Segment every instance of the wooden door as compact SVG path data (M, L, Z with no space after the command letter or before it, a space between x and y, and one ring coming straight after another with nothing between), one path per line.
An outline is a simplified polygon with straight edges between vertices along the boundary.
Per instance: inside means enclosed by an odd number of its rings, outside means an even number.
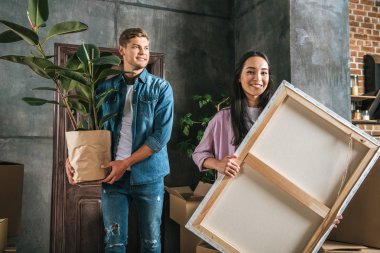
M67 151L65 139L65 131L71 130L70 122L63 108L55 105L54 112L53 157L52 201L51 224L51 243L50 248L52 253L61 253L65 252L70 253L100 253L104 251L103 241L104 233L102 218L101 199L101 187L100 183L84 183L77 186L73 186L68 183L65 172L65 162L67 155ZM137 215L136 208L132 205L130 216L128 248L128 252L138 252L139 245L137 233ZM77 45L63 44L55 44L55 64L62 65L67 61L69 57L75 53L78 47ZM163 54L157 53L151 53L149 63L147 68L149 72L157 76L163 77ZM110 52L119 55L118 50L109 48L100 48L101 51ZM56 93L55 97L56 101L60 101L59 97Z

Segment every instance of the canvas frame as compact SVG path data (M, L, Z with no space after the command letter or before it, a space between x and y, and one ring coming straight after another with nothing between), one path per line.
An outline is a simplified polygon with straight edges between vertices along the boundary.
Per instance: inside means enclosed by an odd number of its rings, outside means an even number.
M379 145L378 141L286 81L283 81L270 101L235 153L242 170L236 178L220 176L185 226L190 230L222 252L317 252L331 230L336 217L341 214L376 161L379 156ZM289 168L298 167L298 163L304 165L299 172L291 170L290 176L286 174ZM325 172L321 173L313 167L316 163ZM293 149L302 155L291 155ZM277 208L265 209L272 204ZM310 138L301 143L305 136ZM290 231L281 233L276 230ZM318 137L312 137L316 131ZM313 150L313 156L307 150ZM307 167L309 161L314 161ZM283 169L281 164L285 164ZM264 231L268 227L269 231Z

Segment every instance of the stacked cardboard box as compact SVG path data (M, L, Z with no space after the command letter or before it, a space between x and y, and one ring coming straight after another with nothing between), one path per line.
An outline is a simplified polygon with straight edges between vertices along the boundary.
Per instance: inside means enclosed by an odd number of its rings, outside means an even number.
M8 221L5 217L5 219L0 219L0 253L2 253L6 247L7 243L7 235L8 225Z
M326 241L322 246L320 250L319 249L319 253L380 253L380 249L369 248L369 247L364 246L338 242L332 241Z
M203 240L197 245L196 249L196 253L217 253L220 252L215 249L210 245L204 241Z
M14 247L8 247L5 249L4 249L3 253L16 253L16 247L12 246Z
M6 218L4 219L0 219L0 253L5 253L16 252L16 247L7 247L7 237L13 237L19 235L20 231L21 214L22 206L23 177L24 173L24 167L22 164L0 161L0 218Z
M21 164L0 161L0 218L8 218L8 237L15 236L19 235L21 218L22 196L23 184L24 166Z
M197 244L202 240L185 228L187 222L196 209L203 198L211 187L211 184L200 182L197 186L193 192L190 187L166 187L170 197L169 199L170 203L170 218L180 225L180 253L195 253Z
M333 230L328 239L332 240L375 248L380 248L380 220L379 216L380 204L380 160L378 160L349 204L343 214L343 219L336 229Z

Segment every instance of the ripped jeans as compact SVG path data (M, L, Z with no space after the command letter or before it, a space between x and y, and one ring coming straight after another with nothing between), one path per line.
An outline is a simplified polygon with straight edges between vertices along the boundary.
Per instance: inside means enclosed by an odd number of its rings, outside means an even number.
M130 173L126 172L120 180L111 185L103 183L102 188L102 200L103 218L106 235L105 236L105 253L109 253L113 252L122 253L126 252L126 248L128 237L128 221L129 207L133 199L137 207L138 217L138 226L141 245L141 253L161 253L160 229L164 194L164 182L162 178L155 182L148 184L130 186Z

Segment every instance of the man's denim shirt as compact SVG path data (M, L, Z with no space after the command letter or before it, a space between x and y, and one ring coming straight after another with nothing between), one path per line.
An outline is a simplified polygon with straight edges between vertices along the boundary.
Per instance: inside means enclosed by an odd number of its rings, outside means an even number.
M168 82L151 74L145 69L134 82L133 89L133 94L132 103L133 111L132 134L132 152L134 152L144 144L156 152L149 157L133 165L131 169L131 185L145 184L154 182L160 178L166 176L170 171L166 144L167 145L172 131L173 117L173 95L171 86ZM121 125L123 112L126 96L126 81L123 75L118 75L103 82L97 89L96 94L100 94L109 89L114 89L118 91L108 96L99 110L99 119L103 116L112 113L117 112L117 116L106 122L103 129L112 131L112 158L115 159L117 149L120 136Z

